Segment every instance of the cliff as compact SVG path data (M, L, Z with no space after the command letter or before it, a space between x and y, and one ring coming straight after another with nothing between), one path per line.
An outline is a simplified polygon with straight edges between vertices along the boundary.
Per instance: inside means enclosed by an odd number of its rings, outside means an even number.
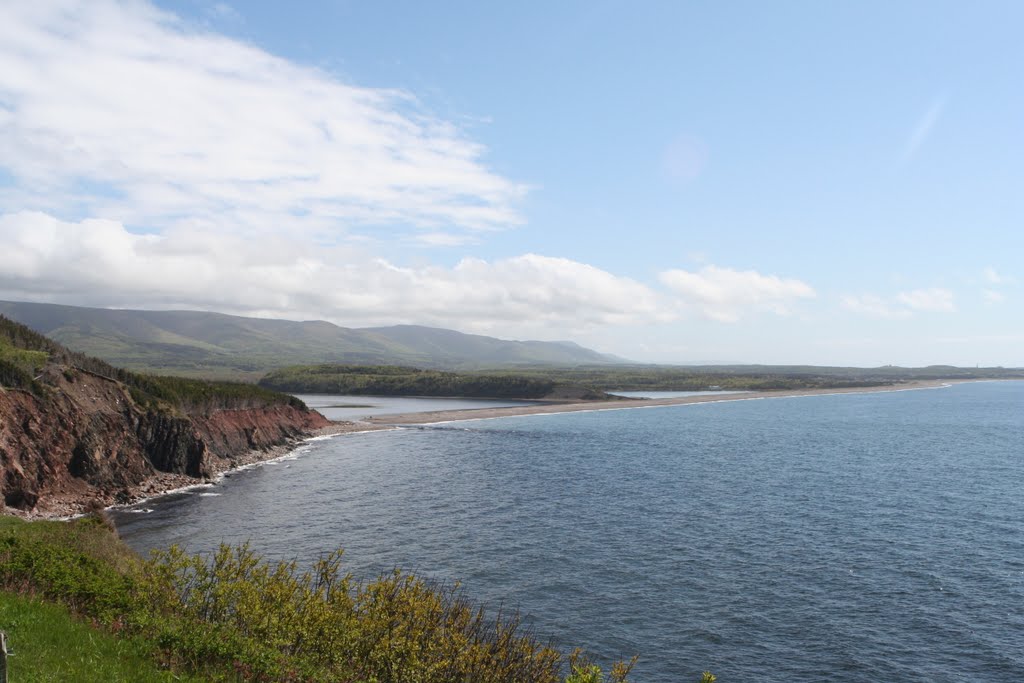
M159 397L173 396L160 379L115 371L103 374L83 368L89 359L65 354L57 345L41 351L24 351L26 345L13 346L10 337L0 339L1 351L39 354L29 359L37 366L19 382L0 381L0 495L5 506L27 512L50 514L78 511L94 499L105 504L125 502L154 489L154 478L163 477L161 489L171 482L182 484L210 477L217 472L252 459L252 451L265 451L292 443L329 424L323 416L295 400L279 395L261 395L243 400L213 385L195 382L187 388L204 399L191 403Z

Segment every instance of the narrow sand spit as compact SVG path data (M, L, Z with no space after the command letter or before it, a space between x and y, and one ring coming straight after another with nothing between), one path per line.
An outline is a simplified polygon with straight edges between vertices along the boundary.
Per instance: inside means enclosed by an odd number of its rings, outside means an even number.
M645 399L627 399L611 401L595 401L572 403L538 403L534 405L498 408L487 408L381 415L365 418L364 423L370 425L381 425L432 424L441 422L590 411L616 410L701 403L856 393L872 393L941 388L954 384L958 380L921 380L886 386L872 387L837 388L728 393L721 393L673 398Z

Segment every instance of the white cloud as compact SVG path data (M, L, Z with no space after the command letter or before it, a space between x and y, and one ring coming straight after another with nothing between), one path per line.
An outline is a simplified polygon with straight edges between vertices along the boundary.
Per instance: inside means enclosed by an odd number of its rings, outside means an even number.
M844 308L853 312L872 317L888 319L908 318L911 314L908 310L894 306L880 297L868 294L866 295L847 295L842 297L841 302Z
M0 299L56 301L82 305L151 308L187 308L296 319L322 318L346 325L367 325L406 322L451 326L512 336L548 330L563 333L607 326L665 321L675 317L657 292L638 282L572 260L529 254L495 261L467 258L450 268L431 266L409 268L341 248L313 248L289 239L247 240L238 236L176 230L160 235L134 235L117 222L97 219L68 224L39 211L0 215L0 242L7 247L0 277Z
M407 92L351 86L323 71L289 62L245 43L199 29L146 3L108 0L43 0L0 4L0 164L16 181L0 193L0 210L32 208L65 216L100 215L140 229L159 230L188 226L243 232L279 230L306 231L331 239L348 228L370 224L398 224L462 230L501 227L519 222L514 205L526 188L487 169L482 160L485 150L449 123L432 117Z
M987 303L992 304L1000 303L1005 300L1005 296L1003 293L996 290L987 289L983 289L982 292L984 298Z
M938 288L920 289L902 292L897 295L897 300L908 308L918 311L931 312L952 312L956 310L953 299L953 293L949 290Z
M990 285L1009 285L1016 284L1016 280L1014 277L1005 275L1000 273L993 267L985 267L982 272L982 276L985 282Z
M351 326L418 322L511 336L566 336L607 326L663 324L692 309L713 320L733 322L752 310L787 314L793 301L814 296L813 288L798 280L702 264L700 271L670 270L660 274L661 289L573 260L530 253L494 260L464 258L452 266L405 265L364 252L365 246L398 243L450 247L474 243L493 230L520 222L515 206L527 188L492 171L484 162L485 149L449 122L432 117L408 92L352 86L323 71L278 58L256 47L191 24L142 0L42 0L0 4L0 239L5 264L0 271L0 298L139 308L187 308L289 318L322 318ZM703 149L679 147L669 170L686 177L699 173Z
M841 304L845 309L871 317L890 319L908 318L916 312L934 312L947 313L956 311L953 293L947 289L937 288L927 288L900 292L890 299L871 294L849 295L841 297Z
M418 243L433 246L441 246L445 247L458 246L474 242L477 239L472 236L462 233L440 232L423 232L414 235L414 241Z
M669 270L660 274L659 280L674 293L683 307L696 309L707 318L723 322L735 322L746 312L752 310L769 311L782 315L789 314L789 305L795 300L814 297L816 292L807 284L797 279L784 279L774 275L763 275L753 270L741 271L709 265L695 272L678 269Z

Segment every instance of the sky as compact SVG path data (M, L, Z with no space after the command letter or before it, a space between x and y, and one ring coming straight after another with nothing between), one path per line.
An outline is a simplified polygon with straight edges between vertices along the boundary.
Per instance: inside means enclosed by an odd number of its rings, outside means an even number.
M1024 3L923 1L523 2L516 3L351 1L257 2L66 0L0 1L0 299L118 308L211 310L247 316L327 320L348 327L413 323L516 339L568 340L637 361L665 363L717 362L878 366L935 364L1024 366L1024 21Z

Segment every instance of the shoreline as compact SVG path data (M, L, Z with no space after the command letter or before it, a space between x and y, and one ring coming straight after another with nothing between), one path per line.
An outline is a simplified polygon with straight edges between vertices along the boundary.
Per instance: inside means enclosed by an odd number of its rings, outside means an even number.
M1 512L29 519L67 520L84 515L90 502L99 501L105 509L123 509L166 496L216 485L225 476L287 457L307 443L340 435L390 430L408 426L511 417L650 408L733 401L805 397L857 393L880 393L943 388L973 380L921 380L887 386L789 390L765 392L753 391L668 398L603 401L537 403L525 406L447 410L372 416L358 422L338 421L317 430L303 438L264 450L252 450L236 458L216 463L212 477L197 478L182 474L158 472L131 488L100 498L92 496L87 499L74 494L52 500L43 508L26 513L5 507Z
M30 512L0 506L0 514L14 515L29 520L69 520L86 515L91 504L96 501L106 510L127 508L162 497L213 486L230 474L287 457L307 443L344 434L388 430L389 426L339 421L313 431L308 436L262 450L251 450L233 459L222 459L212 464L212 475L205 478L167 472L157 472L132 487L98 496L75 492L63 497L57 495Z
M371 416L365 419L363 424L383 427L392 426L438 424L447 422L580 412L595 412L611 410L623 410L733 401L805 397L857 393L885 393L902 391L945 388L957 384L974 380L916 380L897 385L769 391L750 391L669 398L639 399L620 401L569 402L498 408L481 408Z

